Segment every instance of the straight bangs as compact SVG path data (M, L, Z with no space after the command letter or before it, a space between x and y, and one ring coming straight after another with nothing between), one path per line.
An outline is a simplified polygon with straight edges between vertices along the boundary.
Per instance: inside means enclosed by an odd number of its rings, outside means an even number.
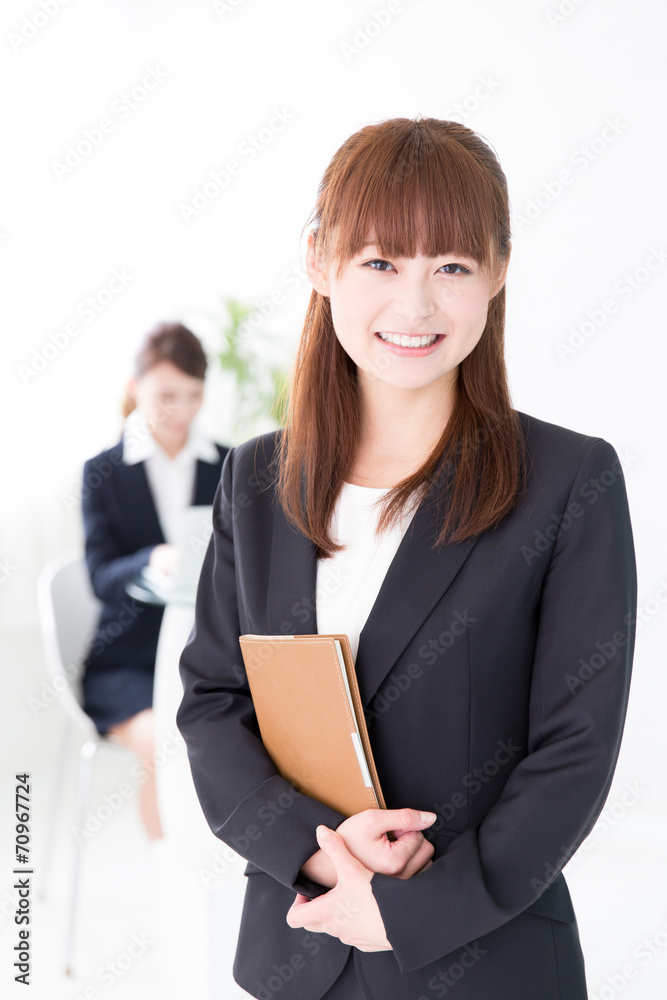
M473 259L487 271L506 256L508 247L503 245L501 222L504 211L486 164L441 127L457 124L430 119L414 121L397 119L393 130L363 129L342 146L323 179L321 191L327 193L315 210L320 222L317 237L318 249L326 259L335 260L337 272L368 243L375 243L380 254L387 257L413 257L420 253L430 257L454 253Z

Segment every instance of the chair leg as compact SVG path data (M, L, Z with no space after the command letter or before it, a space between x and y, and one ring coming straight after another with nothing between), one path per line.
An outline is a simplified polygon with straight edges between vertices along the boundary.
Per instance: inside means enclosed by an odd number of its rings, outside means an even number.
M97 740L87 740L81 748L80 753L76 813L76 826L81 830L85 821L85 815L89 800L94 756L99 745ZM73 956L78 910L78 902L82 857L83 841L79 840L75 845L75 854L72 879L69 917L67 934L65 975L71 976L73 967Z
M70 741L70 720L64 719L57 769L48 810L48 818L46 827L47 837L44 853L40 893L40 898L44 899L47 895L50 875L55 846L56 832L58 828L57 819L60 805L62 801L66 774Z

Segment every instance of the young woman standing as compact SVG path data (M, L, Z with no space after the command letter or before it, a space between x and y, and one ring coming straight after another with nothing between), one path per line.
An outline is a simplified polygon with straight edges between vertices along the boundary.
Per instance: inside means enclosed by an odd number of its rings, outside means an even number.
M214 532L204 564L193 631L180 659L185 692L178 716L203 810L215 834L248 860L246 895L234 968L236 982L259 1000L430 998L454 994L460 1000L586 1000L585 972L574 910L561 869L592 829L610 789L624 724L632 663L636 585L633 539L623 476L615 449L606 440L515 411L510 403L503 350L504 284L511 251L506 177L489 145L462 124L431 119L398 118L362 128L342 145L323 174L309 237L307 265L313 290L295 365L286 427L231 449L214 503ZM388 808L344 817L283 780L263 748L237 639L245 633L349 633L375 761ZM294 705L294 726L309 706Z

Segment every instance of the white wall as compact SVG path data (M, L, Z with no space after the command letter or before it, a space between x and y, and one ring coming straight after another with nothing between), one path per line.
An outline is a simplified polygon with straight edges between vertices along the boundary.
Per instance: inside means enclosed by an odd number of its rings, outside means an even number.
M507 174L514 216L513 252L508 281L507 354L515 406L531 414L611 441L623 459L634 525L644 612L624 755L628 774L645 766L649 733L654 764L664 747L664 605L667 576L664 506L665 256L665 9L659 0L554 0L448 3L433 0L392 0L389 22L378 31L373 19L389 2L237 0L217 3L170 0L72 0L48 18L35 1L12 0L2 5L2 193L0 260L4 360L0 372L4 482L0 494L0 623L5 629L35 626L35 574L52 555L82 540L79 508L68 510L63 498L75 489L83 461L119 438L117 403L139 338L158 318L182 318L213 346L212 328L202 316L227 295L258 302L280 288L287 296L264 326L290 352L297 343L309 290L304 280L288 289L284 273L301 260L300 234L314 203L317 185L331 154L357 127L390 117L428 115L461 119L492 141ZM233 157L242 169L197 217L185 222L180 206ZM96 149L60 179L53 165L105 117L112 123ZM129 283L91 323L78 312L82 300L106 287L114 269L127 272ZM229 440L223 388L212 383L203 420L218 440ZM72 320L79 333L27 382L20 372ZM268 126L277 108L289 121L252 160L243 151L250 136ZM153 89L133 110L121 111L122 97L151 72ZM576 329L582 345L562 356ZM652 791L661 796L664 783L656 771Z
M290 288L283 276L300 258L300 232L311 210L322 171L339 143L362 124L398 115L456 117L483 133L496 148L507 173L514 213L514 251L508 282L507 352L516 407L608 440L628 453L628 484L640 532L658 503L654 482L663 338L654 332L663 266L633 292L622 276L641 267L666 236L662 191L664 132L660 40L664 20L658 2L634 5L587 0L552 25L557 4L394 2L390 21L364 46L359 30L385 5L274 3L264 0L210 3L92 1L67 5L24 41L41 8L16 2L4 6L3 90L15 96L4 107L4 201L0 258L5 290L2 307L6 357L2 370L6 460L12 472L1 497L2 548L12 575L0 589L0 622L14 626L34 624L33 576L44 560L81 537L80 513L62 499L75 489L83 461L119 437L117 401L140 335L159 317L184 316L204 338L212 333L199 311L214 310L223 295L260 302L278 288L287 294L266 325L292 348L299 335L309 288L304 280ZM198 216L184 222L180 206L232 158L241 169ZM114 270L124 270L128 284L91 322L79 311L84 298L105 288ZM68 173L59 169L69 144L75 145L105 118L112 124L97 148ZM562 358L557 348L609 299L616 309L579 349ZM24 373L54 336L75 321L78 332L40 372ZM247 139L270 123L276 108L291 120L250 160ZM206 425L223 441L228 431L223 409L210 391ZM131 110L123 99L153 69L152 91ZM663 570L649 561L647 584ZM572 180L557 193L564 169Z

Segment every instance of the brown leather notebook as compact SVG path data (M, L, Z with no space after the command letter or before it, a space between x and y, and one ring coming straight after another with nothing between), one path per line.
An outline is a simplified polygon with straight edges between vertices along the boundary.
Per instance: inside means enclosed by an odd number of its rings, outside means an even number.
M344 634L308 635L262 635L244 634L239 640L263 743L281 775L299 790L347 816L369 808L386 808L371 749L348 636ZM396 840L391 830L387 837Z

